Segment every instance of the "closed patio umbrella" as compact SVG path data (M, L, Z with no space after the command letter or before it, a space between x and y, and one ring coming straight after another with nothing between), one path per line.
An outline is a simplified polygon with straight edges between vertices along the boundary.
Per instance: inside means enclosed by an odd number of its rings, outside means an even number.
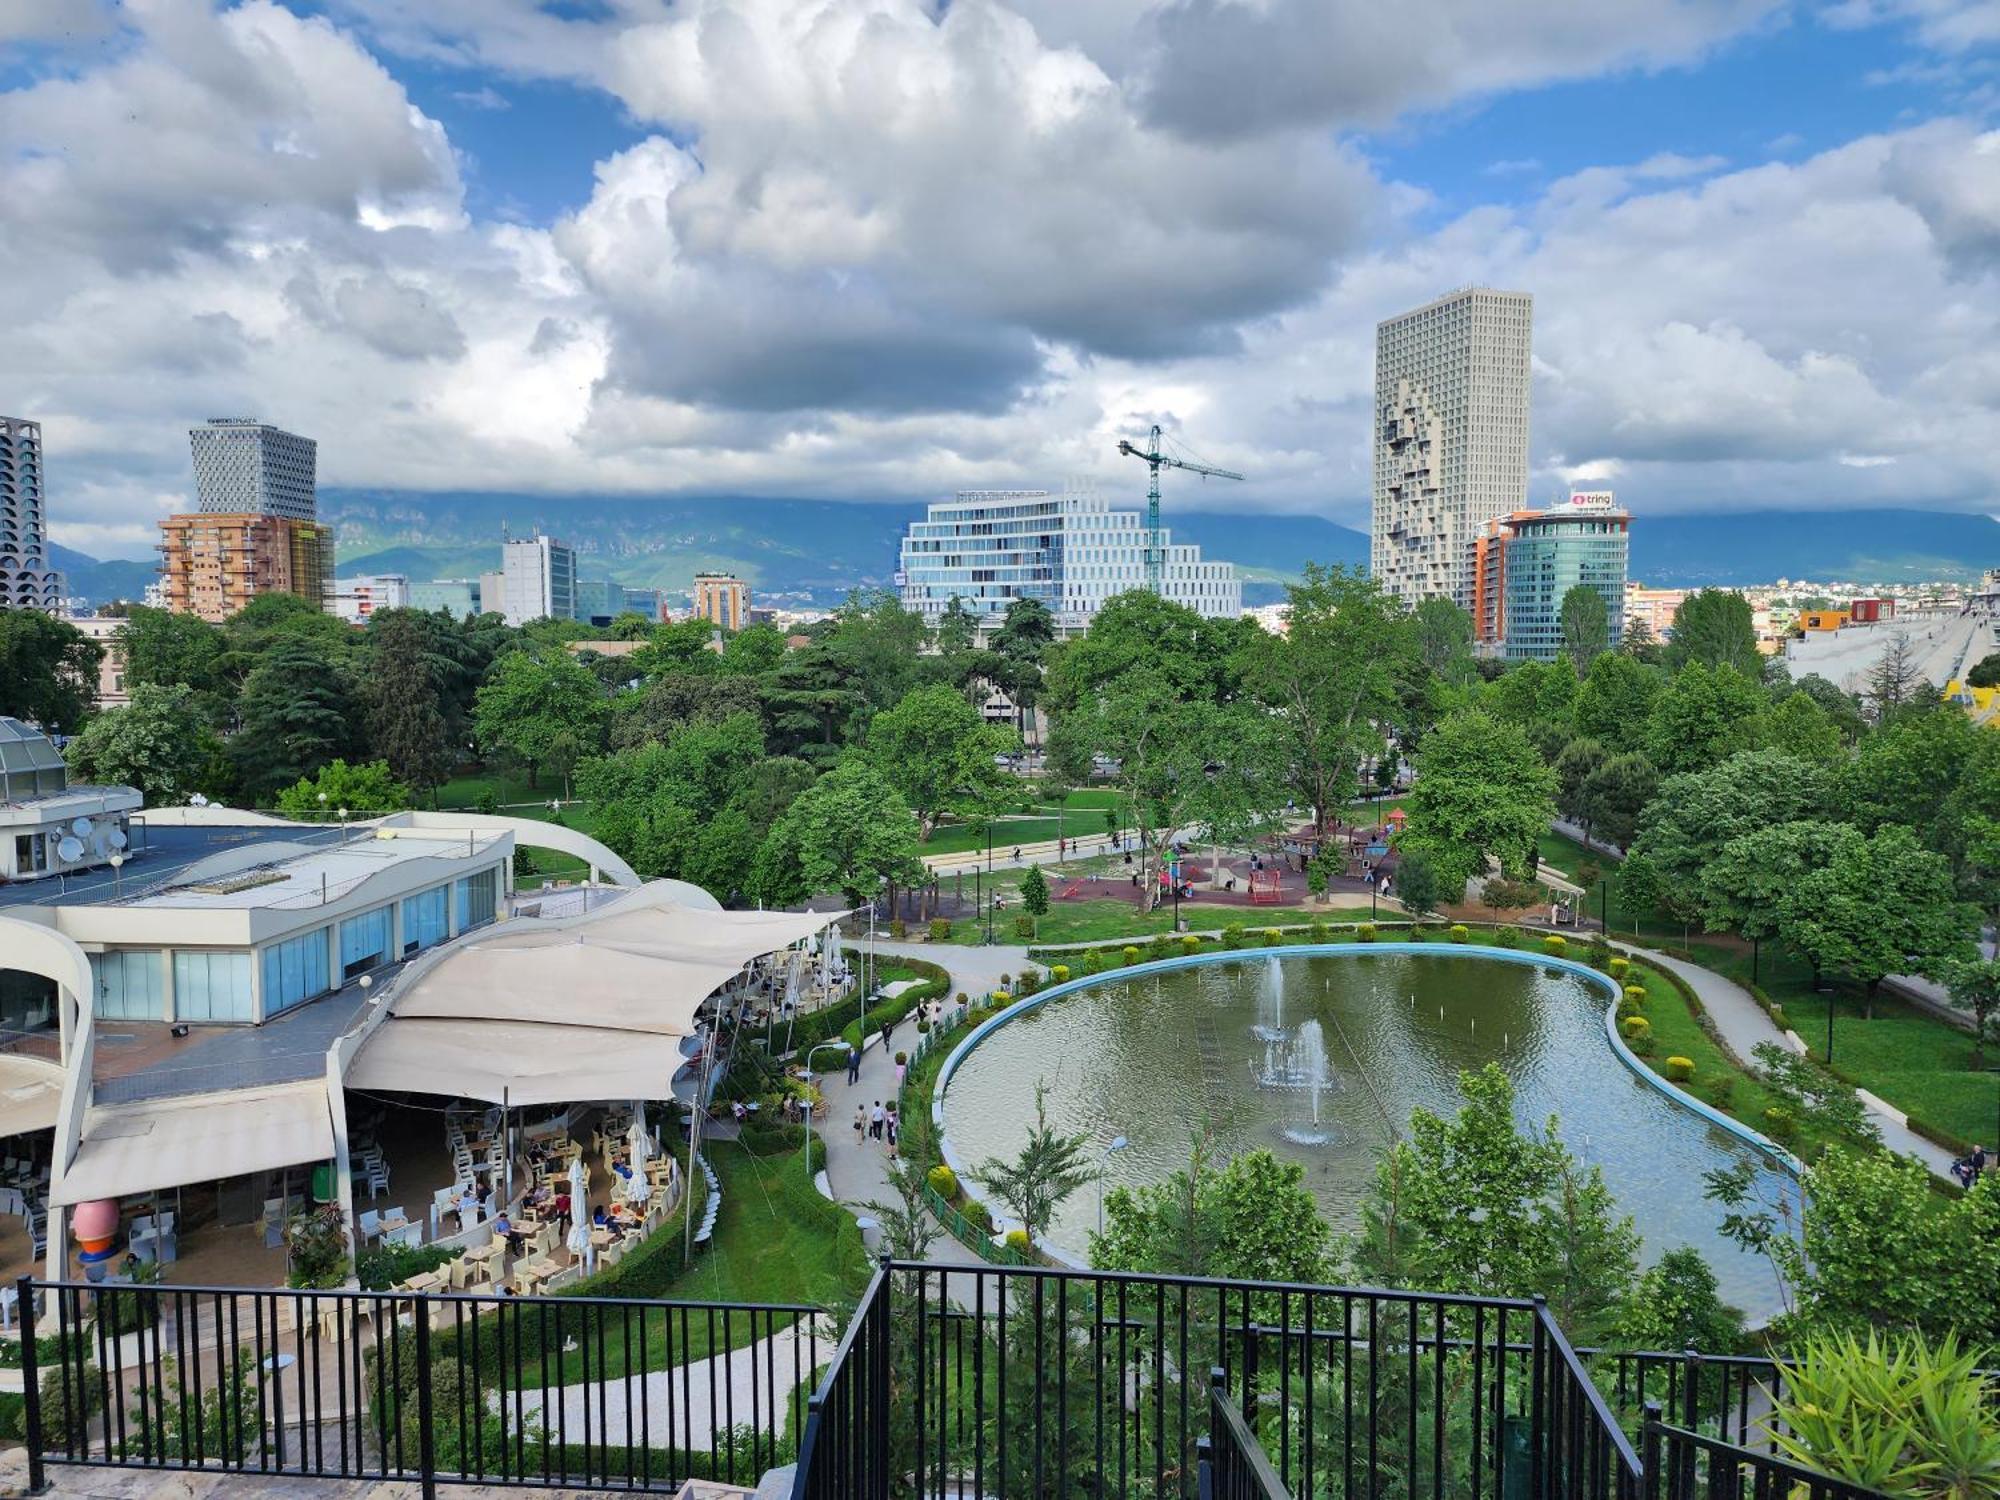
M627 1201L635 1205L642 1205L650 1199L653 1189L646 1172L648 1157L648 1145L644 1101L636 1101L630 1135L630 1162L631 1176L626 1186Z
M587 1193L585 1171L580 1154L572 1163L570 1171L570 1194L572 1221L566 1244L578 1258L586 1257L590 1249L591 1216Z

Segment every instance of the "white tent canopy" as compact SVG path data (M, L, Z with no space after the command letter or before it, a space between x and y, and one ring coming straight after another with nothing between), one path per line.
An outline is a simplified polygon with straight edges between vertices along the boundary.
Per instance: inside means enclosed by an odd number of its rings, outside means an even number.
M804 941L840 919L842 913L736 912L700 912L669 904L633 910L614 909L585 929L587 943L655 956L730 963L739 968L757 958Z
M335 1146L325 1082L315 1081L193 1097L172 1097L138 1104L90 1109L77 1153L50 1196L53 1205L66 1206L331 1159Z
M61 1065L44 1059L17 1054L0 1054L0 1137L54 1127L58 1118L63 1082Z
M687 1064L678 1038L582 1026L496 1021L415 1020L393 1020L382 1027L348 1067L344 1083L357 1090L455 1095L522 1106L609 1100L670 1099L675 1075Z
M737 974L740 965L648 957L573 941L558 945L517 946L500 942L473 945L447 957L392 1003L395 1018L469 1019L542 1023L571 1021L605 1029L685 1035L694 1030L694 1015L702 1000Z

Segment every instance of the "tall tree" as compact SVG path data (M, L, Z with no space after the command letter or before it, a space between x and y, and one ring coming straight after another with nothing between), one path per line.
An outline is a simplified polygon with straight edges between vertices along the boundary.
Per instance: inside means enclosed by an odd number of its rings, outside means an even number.
M954 593L949 600L934 633L934 644L942 656L949 660L972 649L977 637L977 619L958 594Z
M1663 776L1703 769L1762 742L1764 714L1769 700L1755 680L1726 665L1711 670L1698 660L1689 663L1676 674L1655 703L1647 728L1646 752Z
M1619 652L1649 666L1659 664L1663 656L1663 650L1649 623L1643 618L1629 618L1624 625L1619 644Z
M885 883L892 886L920 878L915 819L906 803L876 768L858 756L847 757L797 797L773 826L757 854L750 885L767 903L788 904L828 890L839 890L853 908L873 899Z
M1845 753L1839 729L1810 694L1795 691L1786 695L1767 714L1764 729L1765 742L1800 758L1828 764L1844 759Z
M221 629L197 616L132 605L114 640L122 656L127 692L141 685L185 685L195 693L195 700L211 724L224 724L233 706L233 693L225 679L226 639Z
M1556 806L1565 817L1584 826L1586 838L1590 837L1594 808L1586 794L1590 779L1609 758L1603 746L1595 739L1579 736L1566 744L1553 765L1557 779Z
M1412 613L1419 657L1430 672L1445 682L1460 685L1476 675L1473 663L1474 623L1470 614L1447 596L1431 594L1419 602Z
M1045 1085L1037 1084L1035 1120L1019 1153L1012 1160L990 1157L974 1169L973 1176L1018 1219L1032 1241L1046 1233L1054 1213L1068 1197L1092 1178L1086 1155L1088 1140L1083 1134L1060 1132L1048 1122Z
M357 749L359 715L352 685L342 662L321 638L309 632L279 631L270 637L255 668L246 677L238 703L239 728L228 744L245 793L261 802L275 797L280 790Z
M1658 671L1623 653L1604 653L1594 659L1579 687L1573 705L1573 725L1575 734L1592 739L1614 754L1644 749L1651 711L1661 689Z
M947 685L933 684L912 690L893 707L874 716L868 732L867 753L918 817L920 838L929 839L942 812L989 806L1012 779L996 763L996 756L1016 748L1018 741L1006 728L987 724L978 710Z
M0 609L0 713L32 722L50 734L74 733L95 701L103 650L74 626L34 609Z
M1206 1136L1195 1135L1187 1167L1156 1183L1114 1189L1105 1201L1105 1230L1090 1239L1090 1263L1096 1268L1242 1280L1312 1284L1330 1280L1334 1261L1332 1232L1304 1178L1304 1167L1259 1149L1228 1157L1218 1166Z
M1045 660L1055 640L1055 619L1040 598L1020 597L1010 601L999 628L989 644L995 661L990 672L993 681L1017 707L1017 730L1026 735L1042 692Z
M1692 662L1711 668L1730 666L1750 682L1761 678L1762 666L1750 604L1742 593L1707 587L1685 598L1676 611L1666 654L1669 665L1676 673Z
M1829 817L1834 805L1829 775L1824 768L1774 750L1742 752L1711 768L1667 777L1641 818L1632 852L1644 856L1659 877L1665 907L1684 921L1700 920L1704 914L1702 892L1705 875L1732 840L1785 824Z
M1622 849L1629 848L1637 834L1642 814L1657 792L1659 780L1657 771L1643 754L1635 752L1610 757L1588 775L1579 798L1592 837Z
M445 690L427 632L414 612L396 611L396 618L370 624L372 659L362 689L370 748L386 763L395 777L420 791L431 792L450 775L454 759L445 706Z
M1378 585L1359 571L1307 563L1302 581L1288 587L1289 614L1287 634L1252 636L1243 654L1242 669L1247 687L1272 714L1297 800L1314 810L1315 827L1324 833L1359 789L1359 765L1386 749L1385 730L1404 720L1403 683L1418 670L1422 657L1421 622L1413 623ZM1439 630L1431 643L1447 653L1449 631Z
M1868 725L1854 696L1819 674L1809 673L1795 680L1793 690L1809 697L1823 711L1839 732L1843 745L1852 747L1867 733Z
M544 768L559 776L600 748L607 711L602 692L593 674L565 649L553 647L507 654L496 659L476 697L475 728L481 747L513 758L525 767L532 787Z
M1410 817L1398 849L1423 856L1435 872L1446 903L1462 899L1468 880L1484 872L1488 855L1496 857L1509 878L1525 878L1532 867L1535 849L1555 810L1556 777L1517 726L1498 722L1480 710L1463 710L1447 717L1426 738L1417 757L1418 772L1407 807Z
M1984 1065L1984 1049L1989 1041L2000 1039L2000 961L1981 959L1961 959L1946 966L1943 973L1953 1004L1969 1014L1973 1021L1974 1050L1973 1061L1976 1068Z
M1613 643L1613 630L1604 596L1596 587L1586 584L1576 584L1566 591L1559 605L1559 618L1563 647L1580 677L1587 672L1600 655L1608 651Z
M66 748L66 758L74 778L96 784L129 785L141 791L151 806L183 803L194 793L220 790L210 783L222 750L188 687L148 683L133 688L129 704L94 715Z
M1701 869L1699 893L1706 926L1711 930L1733 930L1746 939L1761 942L1777 936L1783 931L1782 914L1800 875L1828 866L1845 845L1860 837L1849 825L1807 819L1753 827L1728 840Z
M1887 724L1907 707L1936 705L1937 691L1924 681L1915 648L1906 631L1897 630L1887 641L1869 672L1865 697L1878 723Z

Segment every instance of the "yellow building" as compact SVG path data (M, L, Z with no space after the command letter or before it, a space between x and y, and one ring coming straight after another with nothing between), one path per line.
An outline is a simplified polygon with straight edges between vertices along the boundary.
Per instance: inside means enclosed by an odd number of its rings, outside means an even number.
M698 574L694 581L694 617L707 620L721 629L733 632L742 629L748 622L750 598L747 586L742 580L727 574Z
M331 528L314 522L260 513L192 513L171 516L162 521L163 589L167 609L220 623L259 595L274 592L294 593L326 611L333 600L334 542Z

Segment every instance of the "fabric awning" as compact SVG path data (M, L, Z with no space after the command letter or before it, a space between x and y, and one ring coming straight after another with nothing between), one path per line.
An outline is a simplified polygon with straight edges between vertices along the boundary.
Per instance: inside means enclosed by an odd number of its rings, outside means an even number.
M59 1115L63 1078L61 1066L44 1059L16 1054L0 1054L0 1137L53 1128Z
M674 1097L674 1078L686 1065L679 1036L585 1026L497 1020L410 1019L397 1015L384 1022L365 1043L346 1070L344 1085L360 1090L466 1096L497 1104L534 1105L637 1099L665 1100Z
M62 1207L94 1199L113 1198L328 1159L334 1156L334 1137L324 1080L196 1097L177 1097L89 1110L76 1156L51 1193L51 1202Z
M739 965L723 961L685 962L576 943L520 945L501 942L476 944L445 957L408 991L395 997L391 1006L395 1018L513 1021L529 1023L572 1022L608 1030L684 1035L694 1030L696 1010L707 996L737 975Z
M695 961L727 962L738 968L756 958L792 946L838 921L842 913L738 912L704 912L668 905L610 914L580 929L589 945L615 947L630 952Z

